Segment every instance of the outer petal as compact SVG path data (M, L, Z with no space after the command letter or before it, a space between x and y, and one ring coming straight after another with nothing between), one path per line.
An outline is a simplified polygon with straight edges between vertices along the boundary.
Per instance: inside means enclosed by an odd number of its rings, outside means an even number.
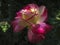
M25 26L26 28L26 26L25 22L20 20L21 19L14 19L16 20L12 21L12 25L14 30L12 31L17 32L18 32L22 30L22 28L23 30Z
M44 39L45 37L42 33L41 35L41 30L39 34L38 33L38 26L37 26L35 27L31 30L28 30L28 38L29 42L34 43L36 43ZM43 32L44 32L44 31L43 30Z
M49 32L53 27L50 25L45 23L41 23L40 26L41 28L45 29L45 34Z
M45 6L40 6L40 16L39 14L40 18L37 22L37 24L41 23L45 21L46 21L47 17L47 10Z
M47 17L47 10L46 7L42 15L41 16L42 22L45 21L46 21Z
M44 39L45 38L45 34L49 32L51 28L51 27L45 23L41 23L43 24L37 24L33 27L31 28L33 29L29 29L28 32L28 40L33 43L36 43Z
M30 30L28 30L28 38L29 42L34 43L36 43L44 39L46 37L43 35L39 34L35 34Z

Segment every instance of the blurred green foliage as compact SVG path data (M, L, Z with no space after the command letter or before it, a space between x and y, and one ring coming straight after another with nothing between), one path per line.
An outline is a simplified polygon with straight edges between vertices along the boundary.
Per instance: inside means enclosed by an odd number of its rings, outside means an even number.
M7 21L4 21L0 22L0 27L1 27L3 32L6 32L10 26Z

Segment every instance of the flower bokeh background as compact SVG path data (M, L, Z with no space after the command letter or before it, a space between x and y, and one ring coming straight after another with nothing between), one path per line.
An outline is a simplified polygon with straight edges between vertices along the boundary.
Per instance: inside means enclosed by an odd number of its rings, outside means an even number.
M0 27L0 45L60 45L60 27L59 29L60 25L60 0L0 0L0 22L5 21L7 21L10 26L11 27L6 27L8 28L6 32L3 32L1 26ZM38 5L38 6L43 5L45 5L47 7L48 11L48 18L47 23L51 24L54 28L47 34L46 33L46 38L42 41L40 43L34 44L28 42L27 38L26 34L27 36L27 31L28 29L27 28L23 29L23 31L18 33L14 33L13 30L13 29L10 23L13 19L14 20L15 15L16 17L16 12L18 11L28 4L31 4L29 3L34 3Z

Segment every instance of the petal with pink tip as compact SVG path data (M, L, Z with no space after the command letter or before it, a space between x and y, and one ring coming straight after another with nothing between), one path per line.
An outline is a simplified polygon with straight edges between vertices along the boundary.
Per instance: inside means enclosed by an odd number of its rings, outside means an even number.
M44 22L47 18L47 10L45 6L40 6L40 16L39 14L40 18L37 22L37 24Z

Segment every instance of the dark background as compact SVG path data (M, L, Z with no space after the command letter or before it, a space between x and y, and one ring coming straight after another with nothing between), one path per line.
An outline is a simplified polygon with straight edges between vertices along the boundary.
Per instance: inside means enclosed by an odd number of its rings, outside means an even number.
M12 27L11 27L7 30L8 31L4 33L0 28L0 45L60 45L60 27L59 29L60 26L60 19L58 20L57 18L56 20L57 15L59 15L58 17L60 18L60 6L60 0L0 0L0 22L3 21L7 21L10 25L10 23L14 18L16 14L16 12L23 8L25 5L33 3L37 4L38 6L43 5L45 5L47 7L48 11L48 19L47 23L51 24L54 28L53 27L52 31L50 31L47 35L46 33L46 37L45 40L41 41L40 43L34 44L28 42L27 37L27 28L25 28L22 32L16 33L14 33Z

